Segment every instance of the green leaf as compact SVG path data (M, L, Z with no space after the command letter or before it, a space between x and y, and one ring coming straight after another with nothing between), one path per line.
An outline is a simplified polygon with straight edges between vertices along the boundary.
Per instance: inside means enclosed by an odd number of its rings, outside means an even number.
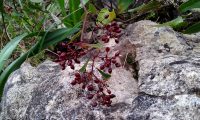
M104 25L108 24L113 21L116 17L116 13L115 13L114 9L110 12L107 8L103 8L103 10L102 8L98 15L97 19L97 23L99 24L103 24ZM109 17L106 17L107 16Z
M99 43L95 43L97 44L90 44L87 46L94 48L99 49L103 48L103 44Z
M64 17L68 16L67 15L65 7L65 0L57 0L58 3L61 10L62 16ZM62 22L63 22L65 26L69 27L73 27L72 22L70 19L70 17L67 19L62 20Z
M37 54L43 50L44 49L51 45L59 42L64 40L68 40L69 41L68 37L76 32L77 32L78 28L74 27L75 28L71 28L67 29L68 28L55 30L51 32L49 32L44 34L44 33L39 34L39 35L43 35L43 38L36 43L28 52L24 53L24 54L14 61L4 70L0 76L0 95L2 96L4 86L10 74L21 66L22 63L29 57L31 57ZM31 33L33 34L27 35L27 37L31 37L36 34L35 33ZM42 47L41 46L41 43L43 43L42 46ZM40 47L42 48L43 49L40 49ZM44 41L44 44L43 42L41 41Z
M158 9L161 5L158 1L154 0L151 1L146 4L144 4L140 6L133 9L128 10L128 12L134 12L139 13L141 13L139 14L148 12Z
M83 46L86 47L94 48L99 49L103 48L103 44L99 43L94 44L82 43Z
M83 9L79 9L80 0L69 0L69 10L71 15L70 16L70 17L73 21L73 25L74 25L79 22L81 21L81 17L83 13Z
M185 32L183 33L190 34L200 32L200 22L199 22L197 23L196 23L193 25L187 28Z
M122 13L126 10L127 10L129 6L133 3L134 3L135 0L117 0L118 6L118 13Z
M99 69L97 69L101 75L102 75L103 79L107 80L108 79L112 76L111 75L104 72Z
M91 13L96 14L98 10L96 8L93 4L89 4L89 9L87 10Z
M80 72L85 72L86 70L86 68L88 64L90 59L89 58L79 71Z
M60 8L63 15L64 16L68 15L66 13L65 4L65 0L57 0Z
M90 1L88 0L82 0L84 6L85 5ZM81 3L80 2L79 7L83 7Z
M0 57L1 55L0 60L0 71L2 71L4 67L4 65L6 61L11 55L12 53L16 48L18 44L23 38L27 36L26 32L25 34L21 34L23 35L18 36L13 39L8 43L6 45L0 52Z
M171 21L158 25L159 27L164 26L169 26L176 29L180 28L187 25L187 24L181 16L179 16L179 17Z
M200 0L190 0L186 2L182 4L181 4L179 8L180 12L187 12L185 11L190 10L196 8L200 8Z

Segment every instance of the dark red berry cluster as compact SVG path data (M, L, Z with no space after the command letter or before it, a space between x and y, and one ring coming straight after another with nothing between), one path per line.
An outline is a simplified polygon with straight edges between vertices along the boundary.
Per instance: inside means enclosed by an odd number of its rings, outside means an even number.
M118 42L119 44L119 38L121 35L121 29L119 25L118 26L117 22L111 22L113 23L103 26L103 28L99 27L97 28L105 30L104 31L104 35L102 35L101 39L104 43L108 43L111 38L113 38L117 44Z
M100 66L100 70L102 70L106 71L107 69L107 72L111 74L112 72L112 65L116 65L114 66L119 67L121 66L120 63L117 62L116 58L119 57L120 53L119 51L115 53L116 54L112 57L109 57L109 54L110 48L108 47L105 48L106 55L103 57L100 58L102 59L104 63Z
M111 106L112 100L115 96L108 88L109 87L106 82L106 80L102 78L98 78L95 74L94 69L99 69L97 70L103 72L106 74L110 74L112 73L112 69L115 65L115 67L121 67L120 63L118 63L116 58L119 57L120 52L119 51L115 52L113 56L109 55L112 53L109 47L107 47L102 51L98 49L92 48L88 48L87 44L92 44L90 43L83 43L83 41L74 41L69 44L62 42L59 44L57 48L58 48L57 53L58 57L56 61L57 62L61 65L62 69L66 69L66 65L71 67L69 68L74 69L75 69L74 64L76 63L80 64L80 57L81 57L87 54L93 62L91 65L92 70L81 72L79 72L75 73L75 77L73 81L71 81L71 85L79 85L81 88L87 99L91 100L91 104L94 108L98 105L109 106ZM110 39L110 38L114 38L116 43L119 43L119 40L118 40L121 35L121 29L117 23L116 22L112 22L112 23L99 28L96 30L100 29L104 31L100 38L96 36L96 38L90 38L95 40L90 41L101 40L105 42L103 43L108 43ZM102 65L98 66L100 67L95 67L95 59L98 59L98 61L102 61Z
M70 83L73 85L79 84L84 92L86 93L86 98L92 101L91 104L94 108L95 107L98 105L102 105L111 106L112 101L111 99L115 97L115 95L111 93L112 92L108 89L108 85L107 85L105 80L101 80L96 77L92 72L88 72L80 73L76 72L78 73L75 73L75 79Z
M75 63L80 64L80 62L79 58L85 55L87 50L82 48L80 44L81 43L75 42L71 42L73 43L68 44L64 42L61 42L58 46L58 48L62 48L63 49L59 49L57 52L58 58L54 61L57 62L58 62L64 71L65 67L66 69L66 64L68 67L69 65L71 69L75 69L74 64Z
M107 84L105 79L99 78L95 75L94 70L93 71L95 59L98 59L103 61L103 63L100 67L99 69L104 71L107 75L107 73L111 74L113 65L117 67L120 67L120 63L117 62L116 58L119 57L120 52L116 52L113 57L109 57L110 48L108 47L106 47L104 51L100 54L99 55L100 51L97 55L94 55L93 59L92 70L88 72L89 71L75 73L75 79L70 83L73 85L77 85L78 83L81 87L84 93L86 93L86 98L92 101L91 104L94 108L95 107L98 105L100 105L111 106L112 100L110 100L116 96L113 94L112 94L111 90L108 89L109 86ZM102 56L103 55L105 56Z

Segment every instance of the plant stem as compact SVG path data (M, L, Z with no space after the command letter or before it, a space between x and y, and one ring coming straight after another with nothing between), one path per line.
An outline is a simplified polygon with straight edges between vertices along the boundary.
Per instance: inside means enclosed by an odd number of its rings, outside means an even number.
M80 0L81 3L85 12L85 17L84 18L83 25L81 33L81 41L83 41L83 35L85 30L87 18L88 13L89 13L86 8L85 5L84 5L82 0Z

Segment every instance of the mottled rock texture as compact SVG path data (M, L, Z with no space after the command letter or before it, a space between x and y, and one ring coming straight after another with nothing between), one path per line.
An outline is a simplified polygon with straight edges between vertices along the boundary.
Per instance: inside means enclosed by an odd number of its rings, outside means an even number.
M123 54L121 59L122 63L126 63L123 68L114 69L111 79L108 81L112 91L118 96L113 101L113 106L108 108L104 107L90 108L89 103L80 93L79 89L71 86L70 82L73 78L74 71L67 69L62 71L59 66L55 63L47 61L35 68L26 63L23 64L20 69L14 72L9 79L4 90L4 94L2 100L2 106L1 119L5 120L9 119L26 120L41 120L45 119L50 120L200 120L200 48L199 50L200 40L196 35L184 35L173 30L167 27L158 27L156 23L149 21L140 21L127 27L119 45L115 49L120 49ZM81 65L75 67L79 69Z
M150 21L141 21L128 26L126 34L128 36L123 39L128 40L136 46L136 61L138 61L138 65L139 69L138 76L139 96L135 99L134 98L131 114L127 119L134 120L200 120L200 100L199 96L200 84L200 68L199 45L200 39L195 36L183 35L174 31L170 28L166 27L158 27L157 24Z

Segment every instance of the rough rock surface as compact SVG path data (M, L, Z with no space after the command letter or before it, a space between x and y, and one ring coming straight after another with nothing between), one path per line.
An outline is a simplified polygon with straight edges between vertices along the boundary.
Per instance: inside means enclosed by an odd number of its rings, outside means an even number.
M113 76L110 80L110 87L113 92L119 98L114 100L113 106L111 109L105 108L92 108L88 106L89 103L78 93L80 93L79 89L74 88L70 83L73 79L74 72L70 69L63 71L61 70L59 65L49 61L47 61L35 68L26 63L18 70L14 72L8 81L6 87L4 91L4 95L2 103L2 119L6 120L7 119L33 120L40 120L44 119L53 120L61 120L86 119L90 120L103 119L116 119L121 117L126 116L132 101L137 91L137 85L135 80L132 76L131 72L121 68L113 70Z
M200 50L200 39L194 35L185 35L176 32L170 28L166 27L158 27L156 23L149 21L140 21L127 27L125 34L121 39L121 44L116 49L121 49L124 53L131 52L131 58L128 53L123 56L126 58L121 60L131 63L132 67L125 65L124 68L115 69L109 82L112 91L116 94L117 98L113 102L113 106L109 108L100 107L92 108L88 106L89 103L80 95L80 91L69 84L73 77L73 71L69 69L62 71L59 66L55 63L47 61L35 68L26 63L18 70L13 73L9 79L4 90L4 94L2 100L2 108L1 119L38 120L45 119L54 120L200 120ZM136 47L136 52L131 47Z
M181 34L176 32L170 28L164 27L160 27L156 26L157 24L150 21L141 21L133 25L130 25L127 29L125 40L127 39L136 46L136 61L138 61L139 70L138 75L139 96L135 100L134 98L131 114L127 119L134 120L200 120L200 100L199 96L200 84L200 68L199 45L200 39L194 36L185 36Z

